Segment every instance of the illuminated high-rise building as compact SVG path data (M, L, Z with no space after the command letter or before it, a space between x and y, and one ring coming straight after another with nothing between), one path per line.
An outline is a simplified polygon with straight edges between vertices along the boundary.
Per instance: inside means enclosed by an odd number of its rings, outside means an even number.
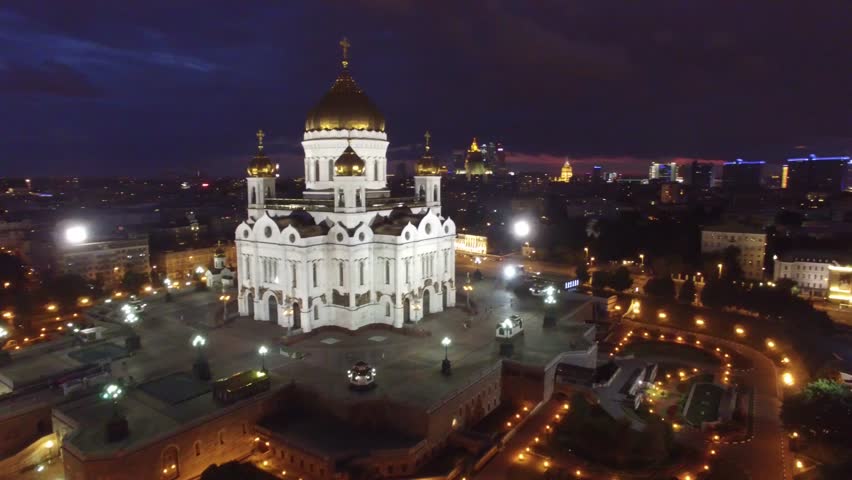
M559 180L561 182L567 183L570 182L573 176L573 169L569 161L567 159L561 169Z
M819 192L834 193L843 191L849 186L847 177L849 166L852 165L852 160L849 156L819 157L811 155L807 157L788 159L788 165L787 184L789 189L802 192Z
M649 180L655 180L675 182L677 179L677 164L673 162L665 164L666 163L660 163L652 162L649 168L649 174L648 176Z

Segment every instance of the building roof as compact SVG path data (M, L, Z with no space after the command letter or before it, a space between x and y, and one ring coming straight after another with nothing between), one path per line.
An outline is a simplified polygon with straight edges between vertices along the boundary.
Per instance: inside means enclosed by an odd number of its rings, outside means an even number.
M779 260L783 262L798 262L825 263L836 263L845 264L852 263L852 255L844 251L818 250L796 249L798 250L791 250L779 255Z
M348 68L348 62L344 60L344 66L330 89L309 112L305 124L305 131L338 130L348 130L385 131L385 118L354 80Z
M721 224L723 225L706 226L702 228L702 231L709 232L735 233L756 234L765 234L765 230L763 228L751 225L741 224Z

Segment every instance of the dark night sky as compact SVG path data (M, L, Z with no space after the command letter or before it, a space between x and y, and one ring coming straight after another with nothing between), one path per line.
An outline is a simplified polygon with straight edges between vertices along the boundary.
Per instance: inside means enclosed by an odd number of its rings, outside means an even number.
M511 154L508 159L529 169L556 169L569 155L583 171L593 163L629 172L644 172L649 160L759 158L777 162L793 153L839 153L852 147L852 1L745 0L681 1L624 0L414 1L396 0L350 1L55 1L25 0L0 3L0 176L57 174L162 176L199 169L218 175L239 176L253 151L257 128L268 131L269 151L288 175L302 170L300 140L305 113L331 85L338 69L340 36L350 38L353 75L387 117L391 161L416 158L424 129L430 129L439 154L468 145L471 137L503 140Z

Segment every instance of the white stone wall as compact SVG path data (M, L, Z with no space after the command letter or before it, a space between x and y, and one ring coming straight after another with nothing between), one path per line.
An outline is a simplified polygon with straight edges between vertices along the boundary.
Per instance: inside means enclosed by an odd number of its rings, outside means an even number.
M400 327L406 317L405 308L409 308L408 320L419 321L426 312L438 312L444 308L443 292L445 288L448 308L455 303L455 286L451 283L455 276L455 224L430 212L416 225L408 224L399 236L377 235L364 223L351 235L341 226L336 224L323 236L302 238L296 229L289 226L280 231L275 221L266 214L253 224L242 223L236 231L239 283L239 307L241 315L249 315L258 320L270 320L276 315L279 326L294 327L295 304L299 305L300 328L307 332L319 326L334 325L354 330L370 323L385 323ZM348 306L332 305L335 292L348 295ZM359 307L356 298L369 292L369 301ZM277 307L275 314L270 316L270 296ZM314 280L313 265L317 265L316 284ZM361 265L364 269L362 282ZM341 265L343 274L341 286Z

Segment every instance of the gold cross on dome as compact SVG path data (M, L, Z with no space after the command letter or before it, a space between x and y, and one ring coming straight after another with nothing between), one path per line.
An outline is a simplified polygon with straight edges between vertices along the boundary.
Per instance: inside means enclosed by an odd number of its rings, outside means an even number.
M425 140L425 144L426 150L429 150L430 148L430 143L431 135L429 131L427 130L424 135Z
M343 53L342 62L345 68L348 64L348 51L351 46L351 44L346 37L343 37L339 44L342 48L342 55Z
M256 136L258 140L258 147L261 148L263 147L263 139L265 136L265 134L262 129L257 131Z

